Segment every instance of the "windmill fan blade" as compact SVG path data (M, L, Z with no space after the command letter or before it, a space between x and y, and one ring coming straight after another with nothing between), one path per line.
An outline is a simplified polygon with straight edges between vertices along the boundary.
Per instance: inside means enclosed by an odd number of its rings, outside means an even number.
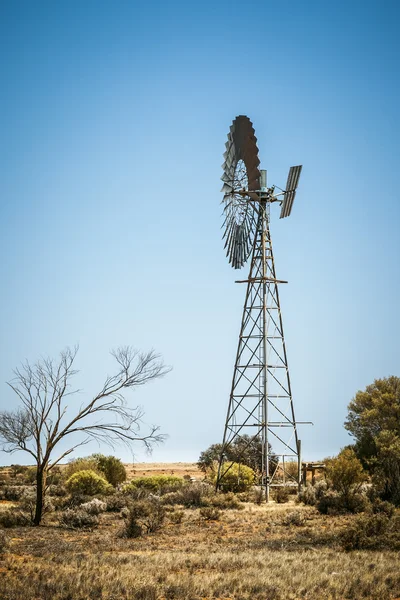
M284 218L289 216L291 212L302 168L300 164L299 166L291 167L289 171L287 183L280 215L280 218Z

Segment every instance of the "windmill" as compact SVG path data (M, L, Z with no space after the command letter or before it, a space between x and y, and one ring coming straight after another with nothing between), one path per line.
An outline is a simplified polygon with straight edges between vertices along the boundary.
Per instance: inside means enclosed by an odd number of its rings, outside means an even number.
M247 116L239 116L232 122L225 147L222 181L225 249L230 265L236 269L242 268L251 255L251 260L248 278L236 282L247 284L238 345L217 476L217 487L223 489L224 479L232 467L232 449L236 452L235 461L240 463L243 456L251 457L268 502L271 487L285 485L299 486L301 477L301 448L294 411L279 297L278 285L288 282L277 279L270 233L270 208L272 203L279 203L281 207L280 218L288 217L291 213L302 166L290 167L286 188L282 190L274 186L267 188L267 172L259 169L257 141L252 123Z

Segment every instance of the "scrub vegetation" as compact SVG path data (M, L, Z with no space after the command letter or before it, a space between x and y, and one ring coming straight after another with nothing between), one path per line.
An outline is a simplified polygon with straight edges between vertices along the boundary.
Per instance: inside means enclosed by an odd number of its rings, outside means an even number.
M215 491L216 466L213 446L201 455L197 468L184 465L184 476L178 465L163 469L145 471L123 465L117 457L98 454L70 461L67 465L53 464L40 495L41 501L40 528L37 522L37 467L14 466L0 470L0 600L169 600L296 600L300 598L330 600L355 599L388 600L400 597L400 568L399 431L397 425L400 386L398 378L376 381L350 403L347 427L357 442L341 450L338 456L325 459L325 476L304 486L300 492L289 486L274 489L271 503L265 504L263 491L256 485L258 467L252 454L247 456L247 465L229 461L231 475L220 492Z

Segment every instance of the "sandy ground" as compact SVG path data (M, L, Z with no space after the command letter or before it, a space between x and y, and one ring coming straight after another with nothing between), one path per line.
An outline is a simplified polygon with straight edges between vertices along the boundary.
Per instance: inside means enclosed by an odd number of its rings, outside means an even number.
M196 463L187 463L183 462L171 463L150 463L146 463L124 464L127 471L128 479L146 476L161 475L172 475L180 477L188 476L199 480L203 479L204 475L197 467Z

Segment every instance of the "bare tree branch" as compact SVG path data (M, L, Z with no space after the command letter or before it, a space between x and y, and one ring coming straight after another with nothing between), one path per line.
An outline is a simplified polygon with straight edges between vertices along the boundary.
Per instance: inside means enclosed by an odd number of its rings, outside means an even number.
M37 466L37 498L35 524L39 524L42 516L43 500L46 473L78 447L93 439L111 446L121 443L131 448L133 444L141 441L149 451L154 444L162 442L166 437L153 425L145 434L141 433L143 410L138 406L132 408L127 405L124 395L125 391L143 385L168 373L171 369L165 366L160 356L152 350L144 353L128 347L122 347L111 352L118 365L117 373L106 378L99 393L74 411L66 403L66 399L80 391L71 389L71 380L77 372L74 368L74 363L79 347L62 351L58 363L49 358L43 359L33 365L26 362L14 371L14 378L8 385L21 401L22 408L13 412L5 411L0 413L0 439L6 452L25 451L34 458ZM85 435L84 440L72 446L53 459L54 448L67 436L81 433Z

